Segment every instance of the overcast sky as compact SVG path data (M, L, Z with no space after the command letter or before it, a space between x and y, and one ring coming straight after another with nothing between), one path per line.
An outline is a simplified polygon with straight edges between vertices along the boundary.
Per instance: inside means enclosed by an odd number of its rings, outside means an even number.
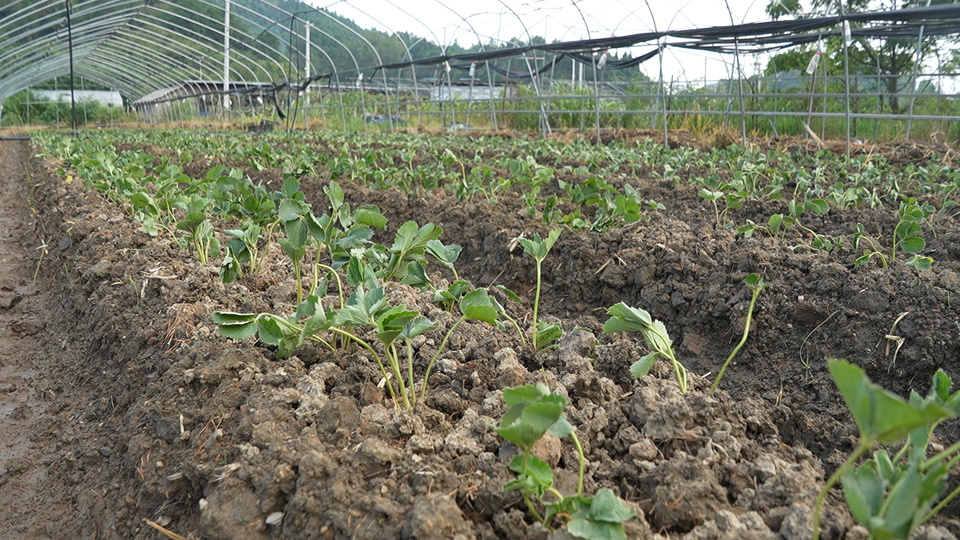
M440 45L457 43L463 46L475 45L478 40L500 42L529 35L543 37L549 42L618 36L646 32L730 25L732 19L734 24L768 20L764 10L768 0L710 0L559 0L354 0L306 0L310 4L327 9L351 19L364 28L374 28L388 32L405 31L428 39ZM665 80L700 82L706 77L711 80L729 77L733 58L728 55L698 53L679 49L666 49L663 68ZM747 56L742 59L744 73L750 75L755 72L758 59L761 70L767 59ZM640 65L640 70L653 79L657 78L660 65L655 59ZM653 43L633 49L634 56L653 50Z

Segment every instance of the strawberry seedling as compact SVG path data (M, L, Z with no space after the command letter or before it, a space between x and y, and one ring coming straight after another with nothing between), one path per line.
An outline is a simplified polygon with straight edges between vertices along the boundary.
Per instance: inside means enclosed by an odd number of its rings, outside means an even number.
M941 494L946 491L949 470L960 461L960 443L956 443L928 458L932 432L942 421L960 416L960 392L950 393L954 382L941 369L934 375L930 391L925 398L913 391L909 400L905 400L873 384L860 367L838 360L831 360L827 363L831 374L855 420L860 433L859 444L840 467L827 480L817 499L814 511L814 540L819 538L822 506L830 490L838 481L842 482L845 500L856 520L867 529L873 538L899 539L906 540L914 529L932 518L960 493L959 487L942 499ZM892 458L885 449L878 450L862 464L856 465L862 456L881 445L901 444L900 449Z
M681 392L686 394L688 387L687 369L678 361L672 348L672 342L663 323L655 319L646 311L640 308L633 308L621 302L608 309L608 314L612 316L605 324L603 329L604 333L626 332L641 332L648 348L652 351L630 366L631 375L637 378L645 377L658 358L663 357L671 360Z
M523 248L524 252L532 256L536 263L536 283L532 327L532 345L536 353L551 347L553 343L560 339L564 335L558 324L552 324L539 329L538 313L542 279L542 263L562 232L562 229L554 229L549 233L547 238L543 239L535 232L533 240L521 237L516 239Z
M622 524L636 515L608 488L602 488L592 497L583 496L583 478L585 466L584 452L574 429L563 413L566 403L565 397L550 392L543 383L505 389L502 398L508 407L495 431L502 437L520 448L521 453L513 458L508 467L519 476L503 486L505 490L519 491L530 514L550 531L559 525L566 527L568 533L578 538L619 540L627 538ZM565 496L553 486L553 474L549 465L532 453L533 447L547 432L561 439L568 436L573 440L579 459L577 494ZM539 502L543 509L542 515L534 502Z
M748 337L753 313L757 298L761 290L766 287L766 283L756 274L750 274L744 281L747 286L751 289L752 293L750 302L745 322L743 334L741 340L728 357L722 367L715 380L711 386L710 391L715 392L727 368L734 358L739 352L745 343Z

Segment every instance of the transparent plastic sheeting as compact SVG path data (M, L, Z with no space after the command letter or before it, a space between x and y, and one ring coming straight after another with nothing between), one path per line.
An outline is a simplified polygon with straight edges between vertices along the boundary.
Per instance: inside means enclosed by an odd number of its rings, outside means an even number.
M254 92L276 102L276 91L302 89L311 81L358 84L381 78L386 86L386 72L422 66L469 70L498 59L541 57L540 63L517 72L491 66L508 77L533 77L564 55L584 64L612 69L632 68L666 50L698 50L707 53L756 53L809 43L840 32L844 19L854 24L853 39L917 37L921 27L926 36L960 33L960 4L955 4L797 20L766 21L761 2L694 0L682 5L662 2L610 2L478 0L468 3L433 0L415 2L354 0L307 4L286 0L98 0L48 1L26 0L0 3L0 101L18 91L70 73L70 36L76 75L119 91L128 101L144 100L189 81L205 81L205 94ZM602 51L631 49L630 59L606 62ZM388 48L381 40L394 42Z

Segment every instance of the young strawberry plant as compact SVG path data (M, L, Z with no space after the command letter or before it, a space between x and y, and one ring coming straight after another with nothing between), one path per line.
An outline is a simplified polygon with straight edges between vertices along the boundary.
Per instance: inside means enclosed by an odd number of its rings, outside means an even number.
M258 246L261 236L261 226L248 220L238 229L229 229L223 232L232 237L226 244L226 254L221 265L221 281L228 284L242 274L242 265L247 265L247 272L252 275L256 273L259 263L259 251Z
M710 391L715 392L725 372L729 365L742 348L748 337L753 313L757 298L761 290L766 287L766 283L756 274L751 274L743 281L752 292L751 298L746 317L743 334L740 341L728 357L722 367L715 380L711 386Z
M865 247L861 256L856 259L854 264L858 267L868 263L871 259L877 258L885 270L888 266L887 258L873 239L865 233L864 227L861 223L857 223L852 238L852 242L855 250L860 250L865 241L867 247Z
M198 210L194 210L187 214L188 215L177 224L177 229L187 231L184 241L191 244L198 257L201 264L206 264L211 256L215 258L220 255L220 243L215 234L212 224L202 211Z
M465 321L475 321L496 324L499 311L485 289L477 289L464 295L459 302L461 315L448 330L436 352L429 361L421 383L422 387L419 400L415 389L413 339L422 334L435 328L436 324L415 311L402 306L389 306L382 285L368 290L362 283L354 291L341 309L324 309L318 295L309 295L288 318L269 313L214 312L213 319L224 336L235 339L246 339L257 335L262 342L278 347L277 356L283 358L291 356L295 350L308 341L320 343L331 349L330 341L320 336L322 332L346 338L369 352L380 370L388 390L396 406L411 409L425 398L431 371L445 349L453 332ZM372 331L376 342L361 337L364 331ZM397 346L398 339L405 348L405 361ZM379 342L379 351L373 346Z
M549 233L547 238L543 239L535 232L533 240L521 237L516 239L523 248L525 252L533 257L536 263L536 283L532 327L532 344L535 352L539 352L548 348L562 337L563 333L559 325L553 324L539 328L538 313L542 276L542 263L561 234L562 229L554 229Z
M637 379L647 375L655 362L661 357L669 359L673 366L681 393L687 393L688 387L688 377L686 368L678 361L672 348L672 342L663 323L658 320L652 318L648 312L640 308L633 308L622 302L608 308L608 314L612 316L605 324L603 329L604 333L626 332L641 332L648 348L652 351L630 366L630 373Z
M933 430L943 421L960 415L960 392L950 393L954 382L940 369L934 376L929 393L924 398L914 392L905 400L873 384L860 367L838 360L832 360L827 363L831 374L855 420L860 433L859 444L840 467L827 480L817 499L814 511L814 540L819 538L822 506L831 488L840 480L848 507L857 521L868 530L872 538L907 539L915 528L930 520L960 493L959 487L941 499L948 486L949 471L960 461L960 441L928 457ZM903 444L892 457L884 447L875 451L870 458L858 465L860 458L881 445L888 446Z
M898 211L898 222L894 230L890 257L891 261L895 260L898 248L914 256L906 263L919 269L929 269L932 263L932 259L918 255L925 247L925 240L920 236L922 231L921 225L935 210L930 205L918 203L914 197L905 197L900 203Z
M636 516L611 489L602 487L593 497L583 496L583 480L585 461L583 449L573 427L567 420L563 412L567 402L564 397L550 392L543 383L504 389L503 399L508 408L495 432L521 449L521 453L513 458L508 467L519 476L503 486L505 490L519 491L530 514L550 531L559 526L565 526L568 533L576 538L618 540L627 538L622 523ZM553 486L553 474L549 465L533 454L533 447L547 432L561 439L568 436L573 440L579 459L577 494L565 496ZM543 507L543 515L538 510L536 501Z

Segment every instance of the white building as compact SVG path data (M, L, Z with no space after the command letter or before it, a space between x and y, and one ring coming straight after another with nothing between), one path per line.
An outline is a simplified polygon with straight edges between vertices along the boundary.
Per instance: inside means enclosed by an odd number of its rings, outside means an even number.
M119 92L113 91L75 90L74 94L77 102L95 102L105 107L123 107L123 101ZM69 103L71 99L71 93L69 89L66 90L33 90L33 94L35 98L44 99L54 102L65 102Z

